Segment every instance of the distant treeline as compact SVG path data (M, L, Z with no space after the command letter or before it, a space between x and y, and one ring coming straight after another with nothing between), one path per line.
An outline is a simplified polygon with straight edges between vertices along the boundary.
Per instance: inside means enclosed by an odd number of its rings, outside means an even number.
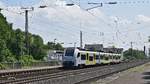
M146 58L146 56L144 52L144 51L132 49L131 48L129 49L125 51L124 50L123 56L124 54L124 59L142 59Z

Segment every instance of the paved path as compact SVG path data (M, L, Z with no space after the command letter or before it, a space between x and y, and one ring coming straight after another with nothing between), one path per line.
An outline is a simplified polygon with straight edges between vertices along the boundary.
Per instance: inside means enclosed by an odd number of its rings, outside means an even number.
M115 74L109 77L102 79L99 80L94 83L91 84L150 84L150 63L146 63L148 64L145 64L141 66L127 70L128 71L124 71L120 73Z

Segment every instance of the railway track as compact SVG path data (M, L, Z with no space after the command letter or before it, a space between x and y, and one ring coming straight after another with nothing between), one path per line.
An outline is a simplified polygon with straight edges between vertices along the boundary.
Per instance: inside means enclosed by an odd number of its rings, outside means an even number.
M0 83L10 83L14 82L12 83L17 83L17 81L26 80L27 81L28 80L44 77L51 77L52 78L61 77L62 74L65 74L67 76L68 75L72 75L82 73L86 71L91 71L93 68L86 68L86 70L85 69L71 70L62 69L58 68L60 69L55 70L57 69L45 70L47 71L44 70L40 72L35 72L33 71L29 73L25 73L19 74L20 72L19 73L15 75L12 75L10 76L15 78L15 80L11 79L7 79L9 78L5 79L3 78L4 79L3 82L1 81ZM100 69L104 68L109 67L108 64L107 66L97 67L96 68ZM8 76L4 77L6 78Z
M61 72L62 71L61 67L57 68L49 68L35 69L28 69L22 70L24 69L20 70L7 71L9 72L5 71L6 72L0 72L0 82L8 80L14 80L20 78L29 77L36 76L40 74L42 75L47 74L49 74L57 72Z
M61 70L57 72L58 71L49 73L46 72L42 74L43 73L38 73L38 75L36 74L37 75L30 74L30 76L27 76L27 75L23 77L23 75L21 78L17 78L17 76L15 80L6 80L0 81L0 84L12 84L10 83L17 84L29 83L32 84L52 84L50 83L55 84L70 84L79 83L93 78L107 75L114 73L116 73L120 71L126 70L126 69L134 67L145 63L149 61L147 60L141 60L143 61L137 60L139 61L135 60L137 61L133 61L125 63L124 63L113 65L102 66L98 67L94 67L82 69L74 70Z

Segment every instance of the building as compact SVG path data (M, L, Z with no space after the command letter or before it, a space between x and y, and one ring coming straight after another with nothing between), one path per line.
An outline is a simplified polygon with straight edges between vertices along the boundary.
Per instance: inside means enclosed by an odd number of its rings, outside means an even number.
M85 48L83 49L94 51L99 51L109 53L122 53L123 52L123 48L113 48L115 47L105 48L104 49L103 44L85 44Z
M103 51L103 44L85 44L85 45L84 49L88 50L97 51Z
M50 50L49 52L48 50L47 60L50 61L56 60L57 61L62 61L62 58L64 54L64 51L56 50Z
M110 53L117 53L115 54L122 53L123 52L123 48L103 48L103 52Z

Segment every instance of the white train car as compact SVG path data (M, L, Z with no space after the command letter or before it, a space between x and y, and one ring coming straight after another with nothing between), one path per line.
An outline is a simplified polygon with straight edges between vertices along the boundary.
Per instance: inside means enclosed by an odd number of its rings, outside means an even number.
M119 63L123 60L123 56L122 54L106 53L94 51L89 51L77 48L69 48L65 49L65 50L63 58L63 67L79 67L91 65L105 64L114 63Z

